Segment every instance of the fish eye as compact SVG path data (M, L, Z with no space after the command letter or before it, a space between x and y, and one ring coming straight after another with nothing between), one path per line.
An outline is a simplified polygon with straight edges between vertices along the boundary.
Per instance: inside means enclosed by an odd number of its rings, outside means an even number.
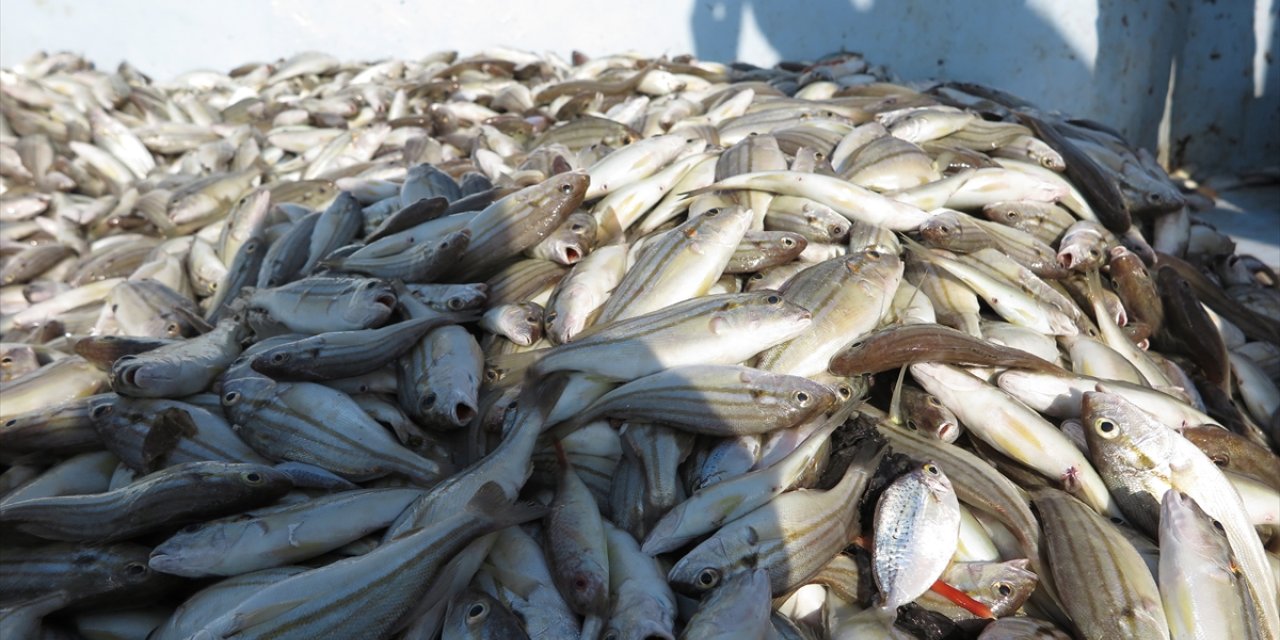
M282 353L277 353L272 356L271 360L276 363L281 363L287 361L289 358L288 354L281 352Z
M256 485L260 484L265 480L261 473L254 471L241 473L241 478L247 483L251 485Z
M698 586L707 589L715 587L719 582L721 577L719 571L713 568L705 568L698 573L696 580Z
M488 606L482 602L475 602L467 610L466 614L468 623L478 622L483 619L488 613Z
M452 310L460 310L465 304L462 300L454 298L456 299L451 299L446 303L448 307Z
M781 296L775 294L767 297L766 300L767 303L773 305L780 304L782 300Z
M912 431L918 431L918 427L917 423L913 420L908 420L907 425L908 429Z
M172 322L167 324L165 328L165 332L172 336L177 336L180 332L180 327L176 322Z
M125 565L124 572L126 576L136 578L148 574L148 568L145 564L134 562Z
M531 314L532 315L527 315L525 319L526 323L531 324L537 324L539 320L536 316Z
M619 636L618 632L613 630L609 630L602 638L602 640L618 640Z
M1121 525L1125 524L1124 519L1116 516L1111 516L1109 519L1112 523L1117 525Z
M484 375L486 380L490 382L495 382L501 379L501 376L497 369L490 368L485 371Z
M103 404L93 408L90 413L91 418L96 419L101 419L112 413L113 409L111 405L107 404Z
M230 391L223 395L222 401L225 406L234 406L241 398L241 394L236 391Z
M559 187L560 193L567 195L571 194L573 191L573 185L569 183L564 183Z
M927 463L921 468L928 474L932 476L937 476L941 473L939 469L935 464L931 463Z
M1013 590L1009 584L1001 582L995 585L997 592L1003 597L1007 597L1012 594Z
M936 397L932 395L928 395L925 399L926 404L935 407L941 407L941 403Z
M12 357L6 355L0 358L0 365L7 366L12 365L13 361Z
M1090 257L1096 259L1100 257L1100 253L1095 249L1090 249L1088 253Z
M882 252L876 249L871 249L866 252L867 256L872 259L880 259L882 256Z
M571 225L570 230L574 232L579 232L585 229L584 225L578 223L574 223L576 224Z
M543 318L548 322L553 322L558 316L558 312L552 311L547 313Z
M17 420L16 418L12 418L4 422L4 427L7 428L12 427L17 424Z
M1012 220L1016 220L1017 219L1019 214L1015 211L1014 210L1010 210L1006 212L1006 216L1010 219Z
M716 208L711 208L713 209L709 209L703 213L703 217L713 217L719 214L720 209Z
M1096 432L1102 437L1106 439L1114 438L1118 433L1118 429L1115 423L1106 419L1098 419L1094 424Z
M749 277L749 280L754 281L760 281L764 279L764 274L759 272L758 272Z
M1163 197L1157 193L1150 193L1147 198L1149 202L1154 203L1159 203L1163 201Z
M1214 528L1225 533L1225 528L1223 524L1217 519L1213 519L1212 524Z
M437 398L437 394L433 392L434 393L429 393L423 397L423 406L428 407L433 406L436 402Z
M807 392L801 391L797 391L794 395L796 402L803 406L807 405L810 400L810 396Z
M851 387L842 384L837 387L837 392L842 398L847 399L851 397L853 392Z
M1210 458L1214 464L1220 467L1227 467L1230 463L1230 459L1229 455L1223 453L1219 453L1214 455Z
M834 235L839 235L843 233L844 229L837 225L833 225L829 227L829 232Z
M782 241L783 246L788 247L792 247L795 243L793 239L789 238L783 238Z

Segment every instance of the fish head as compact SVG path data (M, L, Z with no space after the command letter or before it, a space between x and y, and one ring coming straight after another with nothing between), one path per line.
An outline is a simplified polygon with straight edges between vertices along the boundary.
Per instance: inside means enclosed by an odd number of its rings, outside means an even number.
M960 220L951 212L945 210L934 215L919 227L919 232L922 238L928 245L946 248L950 242L959 236L962 230Z
M836 402L837 394L835 389L809 379L797 376L772 374L763 377L768 389L778 394L779 401L784 403L794 420L798 422L825 411Z
M181 365L174 363L141 358L133 355L127 355L116 360L112 367L109 377L112 389L132 391L136 395L144 395L147 389L154 383L162 383L172 379Z
M1160 541L1162 545L1167 545L1171 539L1176 539L1180 547L1192 551L1198 556L1209 562L1220 563L1225 559L1230 558L1231 550L1222 523L1207 515L1196 501L1186 494L1175 489L1169 489L1164 495L1161 503L1160 520Z
M677 562L667 574L673 589L691 595L704 594L723 585L736 575L753 569L746 564L754 559L760 543L756 530L752 527L736 527L729 529L723 529L697 546Z
M612 615L601 638L603 640L674 640L670 624L664 624L662 616L666 615L657 604L647 599L642 606L633 606Z
M972 568L970 584L963 586L952 584L969 592L977 600L988 606L995 615L1005 615L1013 613L1025 603L1038 584L1038 576L1033 572L1028 570L1029 559L1017 559L1011 561L996 563L968 563Z
M471 230L467 228L463 228L452 232L448 234L436 244L436 248L442 260L451 261L459 257L465 253L471 239L472 234Z
M927 461L918 468L913 474L918 474L918 480L937 501L945 501L954 500L954 490L951 483L939 465L932 461Z
M148 564L147 552L144 547L133 548L134 545L128 545L127 549L122 547L115 550L119 553L111 554L113 564L109 579L115 584L121 586L130 585L141 585L162 578Z
M520 623L515 614L498 600L486 593L471 588L462 592L449 603L444 625L444 636L482 640L520 637L524 632Z
M387 282L379 279L369 278L362 280L357 284L353 293L349 296L349 300L345 315L347 319L366 327L374 327L383 323L395 309L398 299L395 289Z
M218 564L224 559L228 549L233 548L245 531L242 527L225 527L225 521L250 520L253 516L242 514L227 519L215 526L200 522L188 524L152 550L148 563L151 569L167 574L195 578L211 575L209 568ZM232 531L240 534L232 537Z
M483 283L455 286L451 291L445 302L446 307L452 311L460 311L475 308L484 304L487 299L487 286Z
M561 211L571 211L576 209L581 205L590 184L590 177L585 170L578 170L558 174L531 188L532 192L529 199L529 204L539 208L554 208Z
M1091 459L1100 464L1118 468L1144 469L1153 465L1150 461L1166 461L1171 459L1172 449L1171 435L1175 435L1173 431L1161 424L1138 407L1119 395L1097 391L1090 391L1083 394L1081 412Z
M88 402L88 414L90 419L96 428L101 429L110 423L119 413L118 403L121 397L116 394L110 393L108 394L102 394L92 397Z
M710 321L714 333L738 332L749 336L758 343L777 344L795 337L805 330L812 323L812 313L803 307L787 300L780 293L770 290L760 290L746 294L731 294L731 298L711 314Z

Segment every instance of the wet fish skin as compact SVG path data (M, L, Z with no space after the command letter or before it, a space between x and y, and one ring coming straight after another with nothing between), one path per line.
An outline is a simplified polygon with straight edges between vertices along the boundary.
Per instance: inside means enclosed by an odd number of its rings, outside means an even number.
M105 388L107 379L105 374L80 357L69 357L51 363L17 378L0 384L0 392L5 397L0 407L0 418L7 420L18 415L53 407L62 403L92 395Z
M265 289L283 285L294 280L302 272L308 256L309 242L322 212L315 212L295 221L288 230L267 247L257 276L256 287Z
M617 380L631 380L682 364L729 364L743 361L757 353L762 346L783 342L804 330L810 322L810 313L773 292L759 291L746 294L726 294L697 298L674 304L655 312L603 325L571 342L549 350L529 370L539 376L562 370L575 370ZM751 345L736 338L749 330L755 338Z
M1171 489L1162 497L1159 534L1160 550L1159 586L1172 638L1248 637L1248 624L1245 618L1246 609L1229 542L1217 523L1207 516L1192 498Z
M901 396L901 408L907 429L947 443L954 443L962 433L958 418L939 401L937 397L911 387L904 387Z
M479 322L479 326L492 334L505 337L520 346L529 346L542 339L544 311L542 306L531 302L495 305L489 308Z
M255 355L249 364L253 369L274 379L319 381L358 376L381 368L408 350L429 332L441 326L454 323L467 317L457 314L442 313L387 325L379 329L327 332L264 350Z
M1110 638L1119 630L1128 637L1169 638L1169 629L1160 602L1160 595L1154 579L1134 547L1108 522L1085 504L1055 489L1043 488L1032 492L1032 502L1042 522L1046 550L1052 577L1064 607L1082 636L1088 638Z
M518 617L499 600L481 591L467 589L450 601L441 640L462 640L468 638L476 640L489 640L529 638Z
M873 561L874 576L881 593L880 607L886 617L896 618L898 607L919 597L939 578L955 552L960 524L959 504L950 482L939 466L932 462L927 462L893 482L884 492L877 504L874 524Z
M26 533L53 540L110 542L127 539L168 525L179 524L270 502L287 492L293 485L284 474L262 465L241 463L191 462L166 469L114 491L93 495L40 498L0 506L0 521Z
M994 366L1020 368L1050 372L1060 371L1061 367L1018 349L1012 348L975 338L964 332L940 325L917 324L891 327L874 332L855 341L831 359L828 371L836 375L851 376L887 371L918 362L946 363L988 367Z
M541 515L541 509L508 504L494 487L476 495L468 509L432 526L421 528L365 554L293 576L259 591L205 626L192 638L222 638L238 635L247 638L280 637L312 637L316 634L352 637L363 635L377 637L387 635L403 615L428 591L430 581L447 561L480 535ZM305 602L297 601L298 595L305 595Z
M882 452L873 446L858 451L836 486L827 491L797 490L782 494L763 506L725 525L679 560L668 573L668 579L675 589L688 593L704 593L734 576L757 569L767 569L771 593L778 594L787 591L818 570L847 545L859 527L854 509Z
M612 605L604 636L622 640L630 638L641 638L673 640L677 607L674 595L666 582L660 562L642 551L635 538L625 531L606 523L605 529L610 567L610 589Z
M484 358L479 345L467 330L457 325L448 325L430 331L405 353L400 356L397 367L397 385L401 392L399 398L401 408L424 424L443 429L453 429L467 426L477 414Z
M803 334L788 342L763 352L755 365L764 370L795 375L813 375L827 370L830 360L839 350L875 327L889 308L893 295L903 275L903 264L897 255L871 248L852 255L827 261L799 274L787 283L783 295L788 301L810 311L814 320Z
M149 569L146 563L148 548L132 542L82 544L65 542L56 542L27 548L6 547L0 558L0 566L4 567L0 581L0 602L11 603L15 601L52 593L63 593L59 608L70 606L74 608L126 603L131 599L155 598L178 585L180 581Z
M59 457L96 450L100 443L90 420L89 409L90 402L101 395L85 396L61 403L6 417L0 427L0 451L6 454L0 458L8 462L20 456L43 455Z
M761 568L736 574L726 579L725 583L705 597L680 637L689 639L698 638L751 638L762 639L767 637L770 593L768 573Z
M673 229L654 238L627 261L634 261L601 308L596 323L608 323L654 312L677 302L704 295L730 262L748 227L752 214L750 210L735 206L722 209L712 208Z
M464 228L448 234L437 240L409 245L402 251L387 257L360 259L354 256L330 257L321 261L320 266L339 272L360 274L373 277L402 280L413 283L429 283L435 281L450 268L466 251L470 242L470 230Z
M395 307L397 297L390 285L380 279L360 278L312 277L274 288L256 290L248 301L249 314L260 313L266 322L284 327L287 332L314 334L323 332L365 329L379 326L388 319Z
M237 321L229 320L219 324L214 330L192 339L167 345L135 355L125 355L112 362L109 381L116 392L136 397L179 397L194 394L204 389L240 355L241 343L245 334L243 326Z
M1191 289L1191 285L1172 269L1160 268L1155 272L1164 314L1161 333L1156 335L1156 343L1166 349L1179 352L1191 358L1201 369L1209 380L1224 390L1231 389L1231 370L1227 348L1221 333L1214 324Z
M609 603L609 567L607 543L604 526L596 501L563 453L563 449L558 449L559 467L556 493L545 522L547 556L559 589L572 609L588 619L607 615Z
M1246 587L1245 598L1259 623L1257 628L1262 635L1274 634L1277 627L1275 576L1268 570L1263 550L1238 493L1221 472L1202 452L1171 429L1158 422L1135 405L1101 387L1101 391L1084 393L1082 409L1091 455L1125 513L1141 530L1158 534L1161 501L1168 490L1179 490L1195 500L1206 513L1220 522L1242 570L1242 582Z
M553 427L553 433L558 434L602 417L639 421L659 421L691 433L716 436L754 435L794 425L823 412L835 402L835 393L823 385L798 376L773 374L738 365L692 365L672 367L660 372L634 380L608 392L574 418L564 429Z
M581 204L591 180L585 172L571 172L556 176L497 201L466 223L471 236L470 245L451 272L455 278L466 278L489 274L503 261L536 244L557 228Z
M267 508L186 526L151 550L148 563L153 570L184 577L233 576L307 560L385 527L413 501L421 497L421 490L408 489L369 489L336 493L293 505Z
M140 473L146 474L184 462L214 461L270 464L267 460L246 445L219 412L215 413L197 406L169 399L133 399L106 393L89 401L89 416L104 448L117 454L124 465Z

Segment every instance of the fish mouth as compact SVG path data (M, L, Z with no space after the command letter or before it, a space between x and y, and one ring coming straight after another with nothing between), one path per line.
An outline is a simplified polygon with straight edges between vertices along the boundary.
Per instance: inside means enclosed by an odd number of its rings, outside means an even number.
M387 292L383 293L379 293L374 299L375 304L381 305L390 309L394 308L398 300L396 296L393 292Z
M948 421L941 424L938 430L938 434L941 439L947 442L953 442L959 435L956 433L957 427L954 423Z
M465 402L457 402L453 409L453 418L456 424L463 426L471 422L475 417L477 413L476 408Z
M563 258L566 264L574 264L581 260L582 257L581 252L574 247L565 247Z

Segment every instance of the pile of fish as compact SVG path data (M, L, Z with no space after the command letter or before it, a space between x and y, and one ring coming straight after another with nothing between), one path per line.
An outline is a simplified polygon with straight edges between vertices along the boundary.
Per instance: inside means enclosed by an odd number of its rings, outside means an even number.
M627 55L591 58L499 51L353 64L318 53L156 82L128 64L106 72L71 54L40 55L0 73L0 367L0 636L6 638L698 638L1280 638L1276 586L1280 563L1280 284L1273 269L1190 215L1207 202L1106 126L1049 112L993 88L963 83L900 84L853 53L768 68Z

